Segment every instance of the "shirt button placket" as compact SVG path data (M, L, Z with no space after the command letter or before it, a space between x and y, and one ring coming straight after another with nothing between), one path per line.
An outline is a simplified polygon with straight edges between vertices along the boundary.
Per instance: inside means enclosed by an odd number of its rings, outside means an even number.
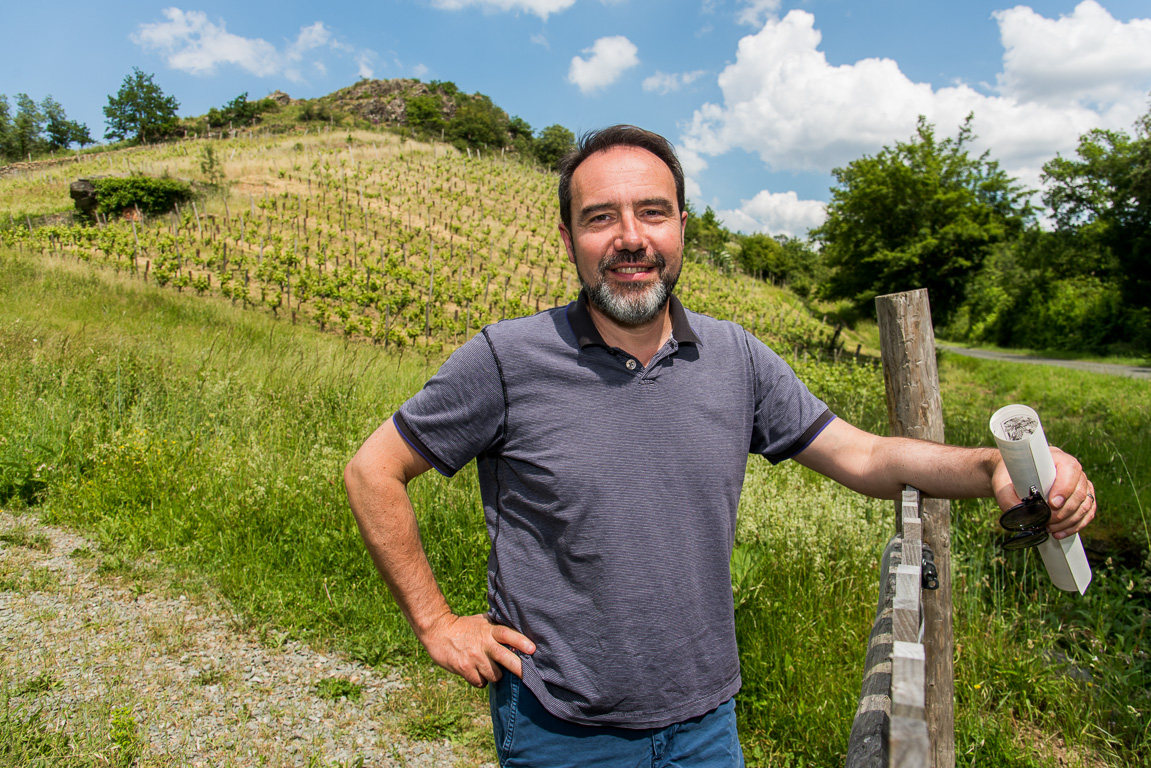
M630 371L634 371L637 365L636 361L630 357L625 363L625 367Z

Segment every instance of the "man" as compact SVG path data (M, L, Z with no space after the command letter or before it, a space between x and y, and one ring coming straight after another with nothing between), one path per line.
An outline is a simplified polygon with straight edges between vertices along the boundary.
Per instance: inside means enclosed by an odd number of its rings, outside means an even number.
M682 170L667 140L632 126L616 126L584 137L560 167L561 236L584 289L574 304L487 327L454 353L435 377L367 440L345 470L349 500L373 559L421 642L436 663L489 691L497 749L503 766L741 766L732 698L740 686L729 571L738 501L748 453L798 461L864 494L897 499L906 483L937 497L994 496L1004 508L1018 501L997 452L870 435L834 417L775 354L739 326L686 311L672 293L681 268L686 213ZM450 476L476 457L490 540L487 615L456 616L447 604L427 563L405 484L432 466ZM1083 528L1094 516L1093 488L1073 458L1053 448L1057 469L1049 528L1057 538Z

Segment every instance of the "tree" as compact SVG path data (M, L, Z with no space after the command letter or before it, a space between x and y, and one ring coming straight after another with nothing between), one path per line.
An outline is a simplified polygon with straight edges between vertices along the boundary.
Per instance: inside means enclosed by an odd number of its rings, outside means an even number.
M226 104L220 110L214 107L209 109L207 116L207 122L210 127L222 127L230 124L236 126L246 126L254 124L258 120L261 113L277 106L274 100L268 98L258 101L248 101L247 92L244 92Z
M44 133L46 134L47 148L52 151L68 148L74 141L79 143L83 146L92 142L86 125L68 119L63 107L50 94L41 102L40 109L45 119Z
M774 239L780 244L782 251L782 263L783 273L779 276L787 282L789 288L797 294L805 297L811 294L815 288L823 283L826 277L826 268L822 254L811 246L809 241L783 235L779 235Z
M969 115L954 139L936 140L933 126L920 116L915 136L908 142L885 148L875 157L866 156L833 171L837 184L832 190L826 223L812 232L833 272L824 289L829 298L848 298L870 313L876 295L927 287L935 324L944 325L963 301L967 284L996 244L1020 234L1031 214L1026 191L984 154L975 160L967 155L967 145L974 138Z
M549 168L554 169L562 157L575 146L575 136L571 131L559 124L554 124L541 130L535 145L536 156L540 163Z
M0 94L0 160L7 159L15 156L15 151L12 146L13 136L13 127L8 100L6 94Z
M713 257L720 251L728 240L729 234L719 221L714 212L708 205L702 215L696 215L690 203L687 203L687 210L689 214L684 236L685 246Z
M71 128L71 141L77 143L82 148L90 144L94 143L86 124L75 121L69 121Z
M1052 209L1058 232L1075 235L1080 241L1082 250L1100 249L1106 257L1091 272L1111 282L1117 283L1124 301L1135 307L1151 308L1151 111L1137 121L1133 137L1121 131L1093 130L1081 137L1076 159L1057 157L1044 166L1043 179L1047 186L1043 201Z
M443 118L441 100L431 94L419 94L405 99L405 114L408 125L414 128L431 131L442 129L446 124Z
M44 116L39 107L26 93L19 93L16 100L17 111L13 124L13 146L19 159L27 159L30 154L39 150L42 140L41 135L44 123Z
M745 273L762 279L769 276L776 279L783 277L785 270L783 259L784 253L781 244L766 234L758 233L743 238L738 259L741 267Z
M508 133L515 139L520 138L533 139L533 132L531 126L521 117L516 116L511 118L508 124Z
M45 119L45 132L49 150L55 150L65 148L71 143L71 131L64 108L49 94L40 104L40 109Z
M161 89L154 81L154 75L144 73L138 68L133 68L133 73L126 76L116 96L109 96L109 103L103 109L108 127L104 138L119 140L129 138L138 143L148 143L167 137L175 131L177 124L176 110L180 107L174 96L165 96Z
M457 85L451 81L447 81L431 80L428 85L429 89L434 92L439 92L450 98L456 96L459 92Z
M499 148L507 145L509 136L508 129L509 121L506 113L492 102L489 97L477 93L471 97L465 97L447 126L446 133L458 142L462 142L473 147L482 147Z

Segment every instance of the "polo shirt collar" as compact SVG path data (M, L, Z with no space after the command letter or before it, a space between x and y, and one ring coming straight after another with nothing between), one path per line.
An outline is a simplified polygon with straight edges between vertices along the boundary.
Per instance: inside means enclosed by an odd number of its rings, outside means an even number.
M567 307L567 316L581 349L591 346L609 346L603 339L591 317L586 290L581 290L577 300ZM691 327L685 309L676 296L672 294L669 298L668 306L672 323L672 337L679 344L685 343L700 344L700 340Z

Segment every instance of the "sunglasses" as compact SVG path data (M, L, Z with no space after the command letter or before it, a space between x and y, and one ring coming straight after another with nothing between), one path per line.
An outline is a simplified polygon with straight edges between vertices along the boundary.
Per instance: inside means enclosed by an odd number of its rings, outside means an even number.
M1038 546L1049 538L1045 527L1050 518L1051 512L1050 508L1036 487L1031 485L1029 496L1003 513L999 521L1002 528L1015 532L1001 543L1002 548L1008 550L1016 550Z

